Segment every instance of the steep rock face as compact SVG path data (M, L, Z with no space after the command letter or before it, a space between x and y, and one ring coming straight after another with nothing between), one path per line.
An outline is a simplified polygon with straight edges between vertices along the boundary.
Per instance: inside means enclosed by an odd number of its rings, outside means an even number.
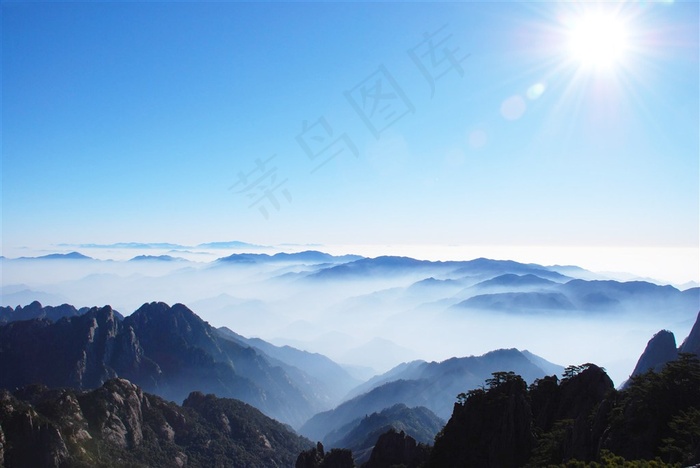
M65 442L56 426L39 415L34 408L18 401L8 392L3 390L0 394L0 429L3 433L3 466L33 466L60 467L68 459L68 450Z
M219 399L213 396L193 393L187 400L187 406L181 407L144 392L138 387L123 379L112 379L100 388L89 392L79 392L69 389L51 389L37 385L20 389L13 395L6 391L0 391L0 446L5 466L82 466L134 466L172 467L183 466L239 466L248 467L291 466L299 452L311 446L310 442L292 433L282 424L268 418L252 407L236 400Z
M632 378L628 387L609 400L611 407L609 428L601 439L600 446L628 459L652 459L657 456L670 463L678 463L682 466L690 466L700 463L700 441L697 436L700 431L700 361L697 356L689 354L681 354L678 359L668 363L661 372L642 374Z
M531 411L527 396L527 388L525 382L517 375L501 373L502 379L491 380L489 391L477 390L470 391L465 401L455 404L453 414L440 435L436 438L429 465L434 467L457 466L489 466L508 467L523 466L527 461L534 442Z
M596 417L596 411L609 393L614 392L614 385L612 381L602 368L588 363L585 369L571 378L563 380L560 386L559 410L556 419L574 421L565 444L564 459L575 458L581 460L591 460L595 458L597 453L593 441L598 439L602 434L601 421Z
M694 354L700 356L700 312L699 312L695 323L691 330L690 334L684 341L681 345L678 351L681 353L689 353Z
M14 322L0 328L0 386L4 388L16 388L35 383L42 383L51 387L68 386L79 389L96 388L106 381L119 375L137 380L143 374L150 374L155 378L159 372L158 366L143 358L143 353L136 337L121 336L124 327L110 306L100 308L92 308L83 315L62 319L55 323L43 319Z
M100 438L119 448L135 448L141 445L143 438L143 417L144 409L150 408L150 402L145 398L141 389L127 380L121 379L115 379L107 382L100 388L79 398L80 405L86 418L90 421L90 432L98 434Z
M368 462L363 465L363 468L381 468L393 466L402 466L408 468L418 467L427 462L430 454L430 450L428 446L417 443L415 439L407 435L402 431L399 433L392 429L379 437L370 456Z
M675 337L673 333L667 330L661 330L650 339L643 353L635 366L632 376L638 375L651 370L658 372L669 362L677 358L677 353Z
M197 390L222 396L237 398L252 404L273 417L297 426L321 409L311 395L302 391L282 368L273 365L253 349L220 337L217 331L182 304L176 304L171 307L166 304L153 302L144 305L124 320L124 325L133 329L143 349L143 353L159 365L163 375L154 391L166 398L181 402L191 391Z
M559 463L563 460L575 459L590 461L595 459L598 454L596 441L600 439L605 428L607 414L609 405L604 400L615 391L613 383L602 368L592 364L585 364L581 366L570 366L565 373L565 377L560 383L554 375L537 381L530 388L530 400L532 404L534 426L538 432L542 434L534 451L536 464L545 465Z
M193 390L244 400L280 420L297 426L317 412L325 409L309 386L302 386L284 370L253 349L219 337L214 329L182 304L169 305L156 302L142 305L134 314L122 320L109 306L89 309L84 315L64 318L55 323L44 319L13 322L0 327L0 388L14 389L39 382L53 388L68 387L79 389L97 388L110 379L122 376L149 391L174 401L182 401Z

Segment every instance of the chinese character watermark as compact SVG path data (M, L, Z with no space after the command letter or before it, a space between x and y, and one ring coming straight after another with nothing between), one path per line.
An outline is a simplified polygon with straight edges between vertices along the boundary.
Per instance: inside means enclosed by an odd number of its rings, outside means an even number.
M279 194L291 204L292 198L291 194L285 186L289 179L278 180L278 167L268 165L277 156L274 155L264 160L256 158L255 162L255 167L247 173L239 172L238 177L238 181L228 188L231 190L240 186L239 190L233 192L237 194L242 194L247 198L253 202L247 208L252 208L257 207L260 213L267 219L269 219L269 207L273 208L279 212L281 206L278 197Z
M371 74L352 89L344 93L346 98L374 136L379 140L380 134L408 114L414 113L415 109L412 104L391 74L381 65L378 70Z
M434 95L436 81L454 69L458 73L461 78L465 75L461 63L470 55L458 56L459 47L449 46L453 35L445 31L447 24L431 34L424 33L424 38L422 42L407 51L411 58L428 82L431 89L431 99Z
M397 82L384 65L380 65L377 69L351 89L343 93L346 99L375 138L380 139L382 133L406 116L415 113L414 106ZM460 53L460 48L452 44L453 37L446 25L431 33L424 33L423 40L406 52L430 86L432 100L437 80L453 71L463 78L465 73L462 64L470 55ZM278 167L270 165L276 154L264 160L256 159L254 168L247 173L239 172L238 179L229 189L248 198L251 202L248 208L256 208L268 220L271 210L280 211L282 199L292 203L291 193L286 186L289 179L278 177ZM315 173L337 157L346 154L351 154L356 158L360 156L356 145L347 133L335 132L327 119L323 116L313 122L303 121L301 130L295 139L310 161L315 164L310 173Z
M314 173L337 156L347 151L358 157L359 153L354 143L346 133L340 135L335 137L333 129L330 125L325 117L321 117L314 123L310 125L307 120L302 123L302 131L296 136L296 140L300 146L308 156L310 160L314 161L318 158L320 162L310 172Z

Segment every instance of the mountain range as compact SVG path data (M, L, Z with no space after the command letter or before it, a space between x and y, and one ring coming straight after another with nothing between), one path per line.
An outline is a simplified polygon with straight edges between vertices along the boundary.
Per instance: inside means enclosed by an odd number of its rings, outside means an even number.
M183 305L177 304L171 307L163 303L149 303L124 319L108 306L89 309L81 315L68 315L55 322L48 318L12 322L0 328L0 387L11 389L39 382L51 387L96 388L110 378L124 377L149 391L171 400L180 401L195 390L243 400L281 421L298 426L315 413L331 406L338 396L324 394L322 389L333 387L338 393L338 381L330 386L292 366L280 367L279 361L240 343L227 339ZM51 307L36 315L47 317L54 313ZM60 310L74 311L69 305ZM336 369L336 378L343 369ZM352 378L345 376L347 382L352 382Z
M409 408L400 403L390 407L355 420L327 435L325 445L329 447L337 447L352 450L356 464L361 464L368 460L380 436L389 431L402 432L418 442L427 445L432 445L435 437L445 424L444 420L438 417L431 411L424 407Z
M404 363L361 383L327 356L244 336L224 327L214 328L183 304L147 303L125 318L109 306L77 309L69 305L53 307L34 302L25 307L0 307L0 389L0 443L6 465L106 466L109 460L125 465L143 463L155 466L207 466L233 463L243 466L290 466L296 456L312 450L312 460L350 460L370 466L387 457L408 465L412 456L436 466L454 466L454 456L474 457L469 463L507 466L532 461L558 463L562 456L591 461L604 455L595 446L597 440L624 456L654 456L659 451L642 450L612 422L611 408L630 406L635 412L643 388L662 388L682 370L696 369L688 356L700 353L700 313L686 340L676 349L674 335L664 329L651 339L626 388L618 396L604 370L591 364L563 368L527 351L500 349L485 354L430 362L419 360ZM691 418L683 424L693 426L692 414L663 395L669 412L657 415L659 420ZM512 405L495 405L486 395L504 385L501 391L513 396ZM292 428L273 421L269 417L298 428L299 433L332 449L328 454L312 448L311 441L294 435ZM657 450L669 431L638 435ZM483 450L481 455L463 452L464 439ZM496 427L490 422L506 418L516 425ZM618 423L633 432L635 422L626 418ZM488 445L489 440L510 440L514 443ZM438 435L432 454L426 446ZM37 442L42 450L30 450Z
M52 321L57 321L65 317L73 317L85 314L90 309L86 308L77 309L71 305L65 304L55 307L49 306L43 307L39 301L34 301L25 307L19 306L15 308L9 307L0 307L0 324L4 324L16 321L30 320L35 319L46 319ZM120 319L124 318L116 311L112 312Z
M148 393L125 379L109 379L97 389L86 391L62 388L54 390L37 384L13 391L0 390L0 464L7 467L147 467L197 467L234 466L262 468L274 466L292 466L299 453L311 446L311 442L297 435L287 427L269 418L253 407L237 400L219 398L197 392L191 393L180 406Z
M346 425L364 416L398 404L403 404L414 407L425 407L444 419L449 418L456 395L461 392L478 387L496 370L514 371L522 375L531 382L546 375L556 366L550 362L546 372L535 363L531 353L525 354L515 349L504 349L477 356L454 358L440 362L415 361L398 366L384 374L373 378L353 390L349 399L332 410L317 414L307 421L298 431L313 440L321 440L326 446L331 446L339 438L333 435Z

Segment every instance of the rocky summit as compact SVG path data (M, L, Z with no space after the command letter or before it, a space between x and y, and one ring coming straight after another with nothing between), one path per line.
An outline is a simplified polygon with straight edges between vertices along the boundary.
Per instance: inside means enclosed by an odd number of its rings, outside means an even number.
M125 379L112 379L93 391L81 392L70 389L52 389L36 385L23 388L11 393L5 390L0 392L0 462L7 467L144 467L148 466L179 467L241 466L250 467L291 466L299 453L311 446L311 442L294 434L289 428L265 416L253 407L239 401L196 393L191 394L181 407L144 391Z

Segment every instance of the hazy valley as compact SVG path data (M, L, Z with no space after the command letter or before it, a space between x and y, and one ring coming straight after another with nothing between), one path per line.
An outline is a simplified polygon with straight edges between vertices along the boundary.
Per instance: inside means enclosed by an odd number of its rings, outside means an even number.
M226 327L240 335L328 356L362 380L414 359L441 361L454 357L480 355L499 348L518 348L561 364L592 361L606 367L617 386L627 379L650 335L667 328L684 337L689 332L700 305L700 288L683 289L641 281L619 281L575 267L548 266L484 259L467 261L431 262L402 257L334 256L315 251L291 253L230 253L210 261L194 261L184 252L153 248L149 250L122 248L118 254L131 260L100 260L76 254L3 260L2 306L26 305L37 299L45 305L73 304L78 307L108 304L125 316L148 302L182 303L214 327ZM209 257L221 250L209 251Z

